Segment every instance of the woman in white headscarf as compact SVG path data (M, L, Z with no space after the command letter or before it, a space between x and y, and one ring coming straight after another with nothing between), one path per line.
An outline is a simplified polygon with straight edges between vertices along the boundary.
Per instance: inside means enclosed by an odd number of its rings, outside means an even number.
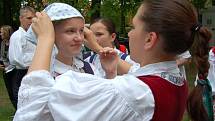
M61 3L54 3L45 8L44 10L49 16L53 22L53 23L55 30L55 43L56 47L54 47L52 56L51 72L53 77L56 77L68 71L69 70L71 70L79 72L92 74L100 76L100 74L95 68L92 64L89 63L82 60L79 55L80 53L84 38L84 26L85 22L84 18L78 10L69 5ZM27 33L26 38L36 44L37 40L37 39L31 27Z

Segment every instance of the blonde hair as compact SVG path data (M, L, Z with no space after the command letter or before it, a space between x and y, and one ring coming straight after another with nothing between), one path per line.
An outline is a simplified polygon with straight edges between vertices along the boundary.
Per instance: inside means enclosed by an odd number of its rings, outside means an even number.
M4 40L9 40L11 35L12 35L13 31L13 28L11 26L7 25L3 25L2 27L1 25L1 29L2 29L5 36Z

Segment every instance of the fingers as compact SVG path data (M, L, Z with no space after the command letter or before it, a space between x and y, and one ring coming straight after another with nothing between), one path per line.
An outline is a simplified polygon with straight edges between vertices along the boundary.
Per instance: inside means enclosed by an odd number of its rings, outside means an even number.
M109 47L106 47L104 48L99 51L100 55L104 55L105 56L109 54L114 55L118 54L117 53L114 49Z
M116 51L114 49L109 47L106 47L102 49L101 48L100 53L112 53Z
M39 20L43 18L47 18L50 19L48 15L43 11L41 12L36 12L36 17L32 18L32 23L38 23Z
M38 39L39 37L42 38L40 37L45 38L53 38L55 36L54 33L54 28L51 20L49 16L44 12L36 12L36 18L35 16L32 20L32 28ZM47 31L48 30L50 31Z

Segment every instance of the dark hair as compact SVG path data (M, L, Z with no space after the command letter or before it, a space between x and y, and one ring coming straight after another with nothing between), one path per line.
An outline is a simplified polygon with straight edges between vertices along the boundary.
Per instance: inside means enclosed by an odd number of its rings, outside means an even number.
M146 10L145 10L143 15L139 17L146 23L145 31L153 31L157 33L162 37L164 42L163 47L165 52L167 53L176 54L180 54L184 52L189 48L190 48L194 40L190 38L192 33L191 28L197 23L197 17L193 7L187 0L167 0L169 1L163 0L144 0L142 5L144 5Z
M114 23L111 19L105 18L96 18L96 19L92 21L91 25L98 22L102 23L107 29L107 30L109 33L110 34L115 33L116 35L116 39L114 41L114 43L113 43L116 48L119 49L119 40L118 42L117 37L116 28Z
M206 79L209 66L208 59L208 55L209 49L208 44L211 37L211 34L207 28L199 26L196 12L192 4L187 0L144 0L142 4L144 7L144 11L140 17L140 19L144 22L145 26L144 30L150 32L156 32L161 39L164 52L175 55L181 54L192 47L192 54L195 63L197 66L199 76L200 75L205 79ZM202 88L198 84L190 94L188 98L187 107L189 115L193 121L205 121L209 118L203 104L202 99Z

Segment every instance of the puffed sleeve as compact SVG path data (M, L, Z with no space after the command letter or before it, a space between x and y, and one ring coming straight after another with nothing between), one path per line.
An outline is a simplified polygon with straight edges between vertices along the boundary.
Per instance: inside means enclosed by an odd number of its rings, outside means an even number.
M55 81L48 71L34 71L36 72L32 72L24 77L21 84L18 95L18 108L15 115L13 120L16 121L51 121L52 119L52 117L49 112L48 105L47 106L48 102L52 89L53 85L54 85Z
M55 78L55 80L51 77L50 73L46 71L36 71L26 75L22 81L19 93L18 108L13 121L126 121L147 121L151 120L153 113L153 103L154 105L153 97L149 88L135 77L133 76L124 76L115 78L110 80L98 77L90 74L80 73L72 71L69 71Z
M49 107L53 117L57 121L68 121L66 120L75 121L119 121L123 120L130 121L136 121L140 120L140 115L131 108L125 99L113 85L112 80L108 80L101 78L88 74L83 74L71 71L57 77L55 86L53 87L53 91L50 100Z

